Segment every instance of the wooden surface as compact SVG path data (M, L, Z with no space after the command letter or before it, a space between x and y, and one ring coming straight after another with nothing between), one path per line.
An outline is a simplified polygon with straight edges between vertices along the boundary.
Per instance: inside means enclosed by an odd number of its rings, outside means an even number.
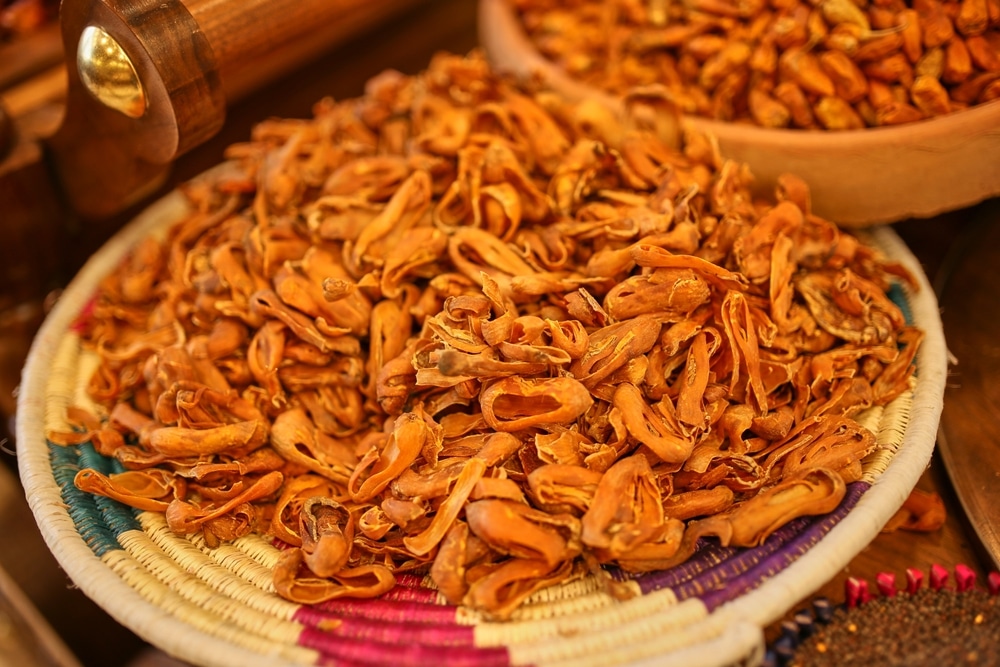
M0 44L0 91L62 62L63 56L58 24L52 23L14 42Z
M419 4L422 0L184 0L185 5L212 46L214 57L218 62L223 88L230 103L240 100L248 93L259 88L261 83L274 81L294 67L313 59L330 46L362 31L365 27L377 24L407 7Z
M121 210L159 185L170 161L213 136L224 123L225 105L217 64L210 44L181 0L130 2L123 0L81 0L64 4L61 14L63 45L67 58L68 85L65 118L58 132L48 142L58 181L72 209L85 219L103 218ZM145 92L146 111L136 119L102 104L84 85L74 62L82 31L89 26L99 26L119 44L128 56Z
M21 665L28 667L34 665L52 667L80 667L80 663L38 610L22 587L0 562L0 665L9 666ZM5 529L5 538L14 532L13 521L7 521L3 507L14 507L13 500L18 490L13 474L4 467L0 467L0 528Z
M983 213L954 245L951 265L942 272L939 291L946 307L942 313L942 321L949 334L949 347L956 360L952 381L946 389L946 410L942 418L939 450L955 488L957 497L979 539L988 550L993 568L1000 569L1000 412L1000 332L997 311L1000 300L1000 204L984 208Z
M423 68L437 50L464 53L476 46L475 3L470 0L426 0L411 7L373 33L349 41L260 90L247 94L227 111L227 123L216 136L179 158L158 194L220 162L225 146L246 139L255 123L272 116L307 117L314 102L327 95L338 99L360 95L367 78L389 67L411 74ZM987 263L995 274L1000 266L995 238L978 242L981 252L976 255L963 255L963 240L980 225L986 225L996 210L995 202L929 219L899 222L894 227L922 263L931 282L944 283L949 275L955 280L944 293L945 333L960 361L954 372L963 385L984 388L961 394L960 403L951 387L946 396L944 422L949 428L949 443L980 441L996 448L996 405L978 415L972 408L988 398L996 402L997 366L979 362L999 338L1000 308L996 307L1000 282L986 275L976 280L980 265ZM896 532L880 536L815 594L842 601L844 580L849 576L865 577L873 586L876 573L890 571L901 581L908 566L926 571L935 563L950 568L961 562L975 569L982 583L988 570L996 567L984 551L964 513L938 452L917 487L942 494L948 510L948 520L942 530L931 533ZM92 657L102 649L90 641L95 637L115 637L114 641L127 642L120 628L99 612L88 614L85 626L49 599L37 603L85 664L121 664L108 659L97 662ZM123 213L67 231L63 238L65 271L70 274L115 231L147 203L142 201ZM975 307L975 321L950 311L950 305L978 293L987 305ZM986 342L963 335L972 326L995 333ZM987 246L991 243L994 257L983 259ZM963 271L971 276L964 284L957 281ZM11 457L0 455L10 465ZM4 549L0 543L0 565Z

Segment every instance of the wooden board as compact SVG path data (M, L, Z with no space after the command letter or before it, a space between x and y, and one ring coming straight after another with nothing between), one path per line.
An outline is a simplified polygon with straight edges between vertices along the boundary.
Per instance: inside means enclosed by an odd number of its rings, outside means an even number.
M1000 464L1000 315L1000 201L995 200L979 209L978 219L956 246L949 266L944 267L939 294L942 311L942 320L948 347L956 360L946 391L938 445L941 456L965 513L996 567L1000 568Z
M80 667L80 663L64 644L15 580L14 574L7 571L4 563L11 559L0 544L0 665L34 665L52 667ZM23 502L22 492L11 472L0 464L0 527L6 537L18 536L18 524L24 522L14 513Z
M6 89L62 62L63 58L63 48L58 24L54 22L41 27L36 31L7 42L0 44L0 90Z

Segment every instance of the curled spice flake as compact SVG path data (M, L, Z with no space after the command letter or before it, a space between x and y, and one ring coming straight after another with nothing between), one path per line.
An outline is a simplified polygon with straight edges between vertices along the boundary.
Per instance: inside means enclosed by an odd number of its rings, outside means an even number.
M428 574L448 600L505 620L532 592L615 565L637 573L686 561L702 538L733 545L754 545L793 517L830 511L876 442L854 418L861 409L887 403L909 387L923 333L907 325L885 291L907 273L811 211L808 185L791 175L782 176L772 204L763 202L744 166L722 158L712 138L688 132L679 144L671 99L652 87L630 93L622 119L588 105L572 106L544 91L526 91L490 72L482 57L441 55L421 75L382 74L356 100L319 102L310 121L269 120L258 126L249 142L229 149L229 170L184 186L196 213L142 246L103 281L78 331L98 366L86 389L101 415L70 409L68 429L48 434L54 444L71 447L87 442L127 467L119 476L81 470L78 487L146 510L163 512L175 533L202 535L210 547L254 531L287 544L272 574L275 591L296 603L381 595L405 572ZM660 35L644 34L641 47L650 53L672 39L712 66L711 76L732 103L743 65L768 69L768 54L720 43L711 25L685 31L670 23ZM823 28L809 12L778 39L800 49ZM744 5L698 0L702 10L740 17ZM597 579L617 598L628 591L602 573Z

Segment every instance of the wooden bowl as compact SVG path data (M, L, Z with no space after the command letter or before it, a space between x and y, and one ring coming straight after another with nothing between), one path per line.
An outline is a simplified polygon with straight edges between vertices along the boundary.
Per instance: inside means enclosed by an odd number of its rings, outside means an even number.
M949 115L905 125L846 131L820 131L772 129L692 117L684 120L696 129L714 134L725 157L749 164L761 191L772 191L780 173L794 173L809 182L815 213L846 227L858 227L937 215L1000 195L1000 99ZM598 99L615 108L622 104L611 95L574 80L534 48L508 0L479 0L479 39L494 68L522 78L537 77L557 91L573 100Z

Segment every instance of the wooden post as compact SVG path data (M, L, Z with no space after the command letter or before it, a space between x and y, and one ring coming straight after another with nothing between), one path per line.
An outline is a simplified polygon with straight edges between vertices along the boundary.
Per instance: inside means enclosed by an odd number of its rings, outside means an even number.
M199 25L180 0L86 0L63 3L60 17L67 63L68 85L64 123L49 142L57 179L64 191L71 209L84 218L103 218L121 210L153 190L165 176L171 160L214 134L223 125L225 106L215 55ZM81 78L77 60L81 35L88 26L98 26L118 44L127 56L144 90L145 110L140 117L131 117L97 99Z

